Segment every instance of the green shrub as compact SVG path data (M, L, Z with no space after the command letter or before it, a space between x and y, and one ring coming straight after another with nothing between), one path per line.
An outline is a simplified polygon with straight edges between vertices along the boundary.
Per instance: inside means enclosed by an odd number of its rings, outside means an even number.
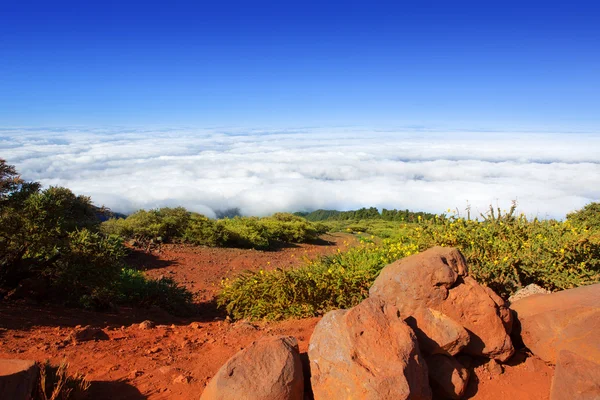
M110 219L102 223L102 231L107 234L117 234L128 239L134 239L142 242L151 241L166 242L175 241L183 236L188 227L191 217L191 213L181 207L175 208L164 208L148 211L144 210L140 210L130 215L125 219Z
M571 213L567 214L567 219L575 226L586 229L600 230L600 202L592 202L585 206L583 209L575 211Z
M271 245L268 231L264 225L260 222L259 218L253 217L235 217L231 219L223 219L218 221L217 223L223 230L226 236L226 241L223 243L228 246L245 248L266 249Z
M113 293L110 297L119 304L124 304L142 307L148 307L157 306L169 312L174 315L183 316L188 316L194 313L193 299L193 295L186 289L178 284L170 278L152 279L147 278L142 272L128 268L123 268L117 280L112 288Z
M465 256L472 276L505 297L529 283L535 283L551 290L565 289L600 281L600 235L588 229L575 227L569 222L528 220L523 216L516 216L513 209L506 213L491 211L484 215L484 221L466 220L460 217L436 218L416 224L402 224L398 229L403 235L392 235L394 239L376 240L363 239L363 244L346 252L311 263L297 269L253 272L247 272L232 280L225 280L217 301L233 318L278 319L318 315L335 308L347 308L358 304L367 294L368 289L382 268L393 261L437 245L458 247Z
M115 234L127 239L133 239L143 245L151 241L158 242L183 242L197 245L216 246L225 246L260 249L267 249L277 242L296 243L304 242L316 239L319 235L325 232L325 227L321 224L314 224L294 215L285 213L277 213L270 217L261 218L253 217L238 217L212 220L200 214L189 212L182 208L163 208L149 211L140 210L125 219L110 219L102 223L101 229L104 234Z
M197 245L203 245L213 247L224 245L228 239L228 235L222 224L218 224L213 220L199 214L193 214L183 235L183 241L189 243Z
M191 217L183 208L163 209L158 212L142 212L130 219L124 220L111 220L100 229L97 208L92 205L89 198L73 194L69 189L56 187L41 190L38 183L21 181L12 166L7 166L4 160L0 159L0 286L9 290L14 288L26 279L35 282L36 297L89 308L105 308L115 304L156 305L177 313L187 308L191 302L191 294L169 280L154 281L122 271L125 249L120 235L138 235L174 237L182 235L182 228Z
M277 241L291 243L300 243L308 241L315 240L321 232L317 228L315 224L309 222L305 219L288 213L276 213L270 217L262 218L260 221L266 229L270 241Z

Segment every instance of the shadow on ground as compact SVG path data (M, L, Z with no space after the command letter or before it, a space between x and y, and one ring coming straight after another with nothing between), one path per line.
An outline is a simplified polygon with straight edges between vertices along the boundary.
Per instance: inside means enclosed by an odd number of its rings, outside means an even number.
M0 337L3 329L14 330L27 330L37 327L74 327L78 325L104 328L110 326L116 327L132 325L147 320L151 320L157 324L172 325L186 325L194 321L205 322L222 319L226 316L223 310L218 309L215 301L204 302L197 304L195 313L188 317L176 317L159 308L146 309L142 308L120 307L116 311L106 312L97 312L48 304L33 304L26 301L0 301Z
M143 395L138 389L124 381L92 381L86 398L89 400L102 400L106 399L117 400L142 400L147 399L147 396Z

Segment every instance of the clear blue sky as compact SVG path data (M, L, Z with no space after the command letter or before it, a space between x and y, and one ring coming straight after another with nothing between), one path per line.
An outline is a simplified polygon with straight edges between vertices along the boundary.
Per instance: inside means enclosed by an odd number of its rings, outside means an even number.
M67 125L316 126L337 125L396 126L419 125L442 127L508 129L600 130L600 4L592 1L396 1L392 2L272 1L189 1L136 2L120 1L54 1L0 0L0 127L15 126Z

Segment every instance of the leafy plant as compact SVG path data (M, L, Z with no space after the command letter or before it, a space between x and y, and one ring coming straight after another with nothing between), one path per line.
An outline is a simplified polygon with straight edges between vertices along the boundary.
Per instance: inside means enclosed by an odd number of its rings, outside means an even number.
M471 276L506 297L521 287L533 282L550 290L565 289L600 281L600 235L590 229L574 226L571 222L529 220L524 215L517 215L515 206L506 212L490 208L480 221L465 219L457 215L443 216L410 224L395 223L395 233L389 233L390 239L362 238L363 244L346 252L311 262L297 269L251 272L246 272L232 280L225 280L217 301L233 318L278 319L318 315L335 308L347 308L358 304L367 294L368 289L383 267L396 260L434 246L451 246L459 248L468 261ZM385 230L393 229L388 225Z
M145 307L157 306L169 312L174 315L183 316L188 316L194 313L193 299L193 295L185 288L169 278L153 279L148 279L142 272L128 268L123 268L119 276L112 289L115 294L111 296L117 303Z

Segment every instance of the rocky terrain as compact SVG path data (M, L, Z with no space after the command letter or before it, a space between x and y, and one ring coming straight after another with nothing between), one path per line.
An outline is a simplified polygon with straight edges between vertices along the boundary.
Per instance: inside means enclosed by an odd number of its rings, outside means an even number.
M460 252L438 248L398 261L385 268L371 290L369 298L353 309L332 311L323 317L272 323L230 322L211 303L221 279L242 270L297 265L300 259L336 251L352 244L352 235L329 236L323 243L284 248L272 252L168 246L159 254L137 254L131 261L155 275L167 274L197 292L204 311L201 317L192 319L175 318L158 310L121 309L119 313L96 313L26 302L0 302L0 358L59 362L65 360L70 363L69 371L84 373L92 381L89 398L142 399L252 398L267 387L272 399L335 398L425 398L525 399L598 398L598 338L598 285L554 294L539 294L523 298L509 305L516 312L517 320L505 302L488 289L472 281ZM0 376L9 374L9 367L0 367Z

